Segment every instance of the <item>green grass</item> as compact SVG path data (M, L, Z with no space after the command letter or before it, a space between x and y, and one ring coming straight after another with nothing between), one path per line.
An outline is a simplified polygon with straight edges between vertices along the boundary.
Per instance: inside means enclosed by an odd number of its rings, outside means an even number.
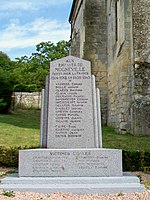
M0 114L0 146L10 147L11 146L30 146L34 145L37 146L39 145L40 131L39 129L40 125L40 111L36 110L17 110L11 114L4 115Z
M150 136L136 136L129 134L120 134L115 132L114 129L115 128L107 127L103 127L103 147L108 148L117 148L125 150L140 151L150 151Z
M11 146L37 146L39 145L40 137L40 111L38 110L17 110L11 114L5 115L0 115L0 146L10 147ZM135 136L128 134L117 134L114 130L113 128L107 127L103 127L103 147L106 148L117 148L125 150L140 151L150 151L150 136Z

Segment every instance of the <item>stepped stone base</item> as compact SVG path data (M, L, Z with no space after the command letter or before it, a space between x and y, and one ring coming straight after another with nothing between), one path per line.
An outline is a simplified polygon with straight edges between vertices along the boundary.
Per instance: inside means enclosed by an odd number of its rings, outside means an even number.
M130 175L126 173L122 174L122 151L114 149L32 149L30 150L21 150L19 153L19 173L13 176L7 177L2 180L0 185L0 189L6 190L21 191L28 191L42 193L64 192L68 192L82 194L90 194L95 193L104 194L124 192L144 192L144 187L140 183L138 178Z
M22 177L101 177L118 176L122 176L122 150L112 149L98 149L94 148L90 149L89 148L85 149L39 149L19 150L19 176Z
M126 173L121 177L57 177L59 178L53 177L18 177L18 175L17 174L13 176L7 177L1 180L0 189L18 191L23 191L21 192L28 191L32 192L45 193L64 192L68 192L82 194L95 194L93 193L103 194L116 193L123 192L127 193L134 192L143 192L144 190L144 186L140 184L139 179L136 177Z

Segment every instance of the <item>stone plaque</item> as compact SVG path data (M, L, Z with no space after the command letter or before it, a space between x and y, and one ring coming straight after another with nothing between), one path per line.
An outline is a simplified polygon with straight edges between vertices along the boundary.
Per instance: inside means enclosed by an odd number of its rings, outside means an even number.
M49 90L50 88L49 97L49 106L48 110L49 114L48 119L48 134L47 147L50 148L60 149L67 148L92 148L96 147L96 142L94 128L94 123L93 102L92 91L91 68L90 62L82 59L77 58L72 56L70 56L51 62L50 73L50 83Z
M23 150L19 151L19 176L26 176L43 177L47 176L54 177L63 177L76 176L82 177L97 176L101 176L105 177L110 176L122 176L122 151L114 149L98 149L92 148L94 149L41 149Z

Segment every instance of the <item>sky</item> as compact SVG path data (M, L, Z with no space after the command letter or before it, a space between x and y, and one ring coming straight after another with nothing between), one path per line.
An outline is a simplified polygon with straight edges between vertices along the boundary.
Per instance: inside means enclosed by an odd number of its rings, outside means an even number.
M29 56L36 51L36 45L43 41L45 42L50 41L56 43L59 41L64 40L68 41L70 38L70 25L68 21L70 12L71 10L72 0L0 0L0 51L4 52L9 56L11 60L15 60L15 58L19 58L25 55Z

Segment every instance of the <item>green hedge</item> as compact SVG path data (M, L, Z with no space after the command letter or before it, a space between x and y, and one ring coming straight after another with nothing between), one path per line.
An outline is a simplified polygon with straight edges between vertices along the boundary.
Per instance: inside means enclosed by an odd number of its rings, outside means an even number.
M150 152L146 151L145 152L135 151L127 151L123 150L123 171L144 171L146 167L147 168L150 168Z
M129 151L127 151L123 150L123 171L143 171L146 169L150 169L150 152ZM3 167L18 167L18 151L22 149L34 149L39 147L26 147L28 146L22 147L16 147L6 148L1 146L0 149L0 166Z
M24 149L30 149L39 148L37 147L32 147L34 146L30 147L27 146L23 147L14 147L6 148L2 146L0 146L0 167L18 167L18 156L19 150Z

